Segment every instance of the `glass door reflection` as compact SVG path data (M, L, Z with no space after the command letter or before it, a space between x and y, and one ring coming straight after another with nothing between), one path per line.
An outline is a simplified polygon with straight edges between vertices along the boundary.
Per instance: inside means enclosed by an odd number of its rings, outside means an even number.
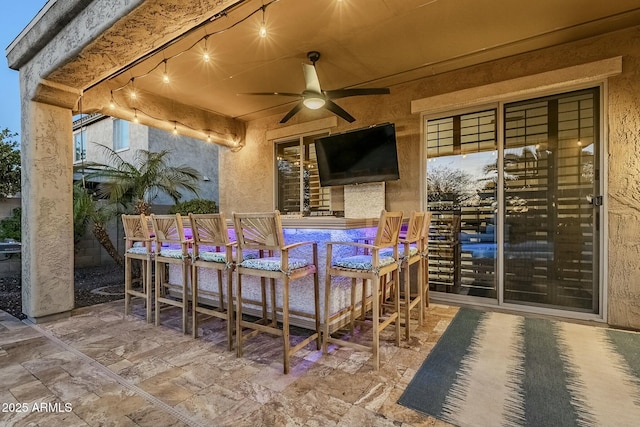
M433 291L497 299L497 285L496 276L497 254L496 214L497 170L496 114L494 109L485 111L431 120L427 124L427 191L428 209L433 215L429 245L429 287Z

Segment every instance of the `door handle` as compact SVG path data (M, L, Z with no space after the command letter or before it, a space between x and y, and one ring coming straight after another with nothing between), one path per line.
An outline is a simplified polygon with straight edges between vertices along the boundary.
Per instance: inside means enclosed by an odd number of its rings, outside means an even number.
M603 196L601 195L597 195L595 196L591 194L586 196L586 199L589 204L596 206L602 206L603 202Z

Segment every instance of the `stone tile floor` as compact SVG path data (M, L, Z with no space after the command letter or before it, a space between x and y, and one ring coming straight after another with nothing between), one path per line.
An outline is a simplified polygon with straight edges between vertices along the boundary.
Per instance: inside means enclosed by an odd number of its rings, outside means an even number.
M369 354L331 345L329 354L324 355L312 344L295 355L291 361L291 373L283 376L281 342L279 337L263 334L247 341L242 359L227 351L224 324L218 319L201 322L201 338L195 339L181 333L179 318L169 318L162 326L156 327L143 321L143 307L137 306L133 315L124 317L123 300L75 310L70 318L40 325L28 324L0 310L0 426L150 426L319 426L442 426L450 425L397 405L397 400L457 311L456 307L432 304L428 310L425 325L419 326L414 318L412 338L396 348L390 331L383 336L381 342L381 366L378 372L373 371Z

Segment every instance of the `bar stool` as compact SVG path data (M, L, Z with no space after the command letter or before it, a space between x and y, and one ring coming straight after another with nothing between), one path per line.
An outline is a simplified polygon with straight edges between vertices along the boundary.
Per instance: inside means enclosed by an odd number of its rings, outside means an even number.
M191 268L192 300L192 334L194 339L198 337L198 314L204 314L226 320L227 324L227 338L229 351L233 346L233 328L234 316L232 288L232 273L234 266L232 255L232 247L235 243L230 243L227 229L226 220L223 214L197 214L189 213L190 224L193 235L193 244ZM198 268L214 270L217 274L218 283L217 296L214 292L200 290ZM217 298L217 309L202 305L199 300L201 293ZM223 289L223 273L227 275L226 289Z
M153 251L152 239L149 232L149 228L147 218L144 214L136 215L128 215L124 214L121 216L125 235L125 315L129 315L131 310L131 301L133 297L138 297L143 299L146 307L146 321L151 323L153 305L152 300L152 273ZM141 271L142 273L140 289L133 289L133 276L132 260L139 260L142 266Z
M244 341L260 332L264 332L283 337L283 370L286 375L290 371L290 356L314 340L319 351L320 347L319 291L317 269L317 242L302 242L285 245L279 210L267 213L234 213L233 218L237 241L237 257L235 269L236 279L236 331L237 357L242 356ZM311 275L313 276L315 316L302 313L295 313L299 316L313 319L315 323L315 332L292 348L290 342L289 319L289 294L290 282ZM245 274L260 278L262 293L262 318L256 321L243 320L242 278ZM311 246L313 259L292 258L289 251L305 245ZM266 279L269 279L271 299L270 306L272 312L268 314L266 298ZM276 280L281 285L277 287L282 296L282 308L276 308ZM245 258L245 250L259 251L256 258ZM281 313L282 329L277 326L277 314ZM244 334L243 328L252 329L250 333Z
M354 242L327 242L327 254L325 284L325 318L323 338L323 353L327 354L329 342L373 353L373 362L375 371L379 369L379 342L380 332L392 323L395 323L395 344L400 345L400 331L399 306L400 298L398 285L393 286L395 293L393 306L390 313L384 313L386 318L380 319L381 310L381 277L392 273L394 282L399 284L399 266L398 241L403 216L403 212L389 212L382 210L375 239L373 245ZM370 299L372 307L372 329L373 341L372 346L367 346L354 342L332 337L330 331L330 325L333 320L341 319L345 314L350 313L350 331L353 336L356 309L355 292L358 279L362 280L363 286L361 302L361 312L363 317L368 303L366 296L365 281L370 281L372 285L372 295ZM334 275L352 278L351 284L352 288L350 305L336 313L330 313L331 301L331 279ZM368 250L369 255L356 255L332 260L333 248L338 245L342 245L362 248ZM393 251L391 256L381 256L380 251L385 248L389 248Z
M424 320L424 306L423 299L425 294L423 276L424 271L423 252L423 228L425 225L425 212L419 212L413 211L410 217L405 235L399 239L399 256L401 260L401 270L403 274L404 289L401 293L400 308L401 306L401 313L404 317L405 335L405 339L410 339L410 324L411 310L418 306L418 315L419 325L423 326ZM417 292L412 298L411 291L411 265L417 264L418 268L416 286ZM381 256L392 256L392 250L389 248L381 251Z
M160 304L174 306L182 309L182 332L187 333L187 324L189 289L189 265L190 255L188 249L191 240L185 240L182 218L180 214L170 215L160 215L150 214L156 241L155 254L155 326L160 325ZM181 265L181 282L180 287L181 295L170 298L165 291L171 286L167 280L167 269L170 264Z

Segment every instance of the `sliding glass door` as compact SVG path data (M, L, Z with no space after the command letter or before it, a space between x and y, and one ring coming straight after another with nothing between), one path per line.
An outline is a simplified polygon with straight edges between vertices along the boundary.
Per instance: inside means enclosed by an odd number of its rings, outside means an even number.
M597 269L599 187L598 90L594 89L505 105L504 194L504 300L508 302L542 305L557 308L598 312L599 300Z
M600 133L599 88L585 90L502 105L496 108L430 119L425 123L427 208L434 213L430 237L429 288L445 299L452 294L573 311L599 312L600 298L598 272L600 181L599 173Z

